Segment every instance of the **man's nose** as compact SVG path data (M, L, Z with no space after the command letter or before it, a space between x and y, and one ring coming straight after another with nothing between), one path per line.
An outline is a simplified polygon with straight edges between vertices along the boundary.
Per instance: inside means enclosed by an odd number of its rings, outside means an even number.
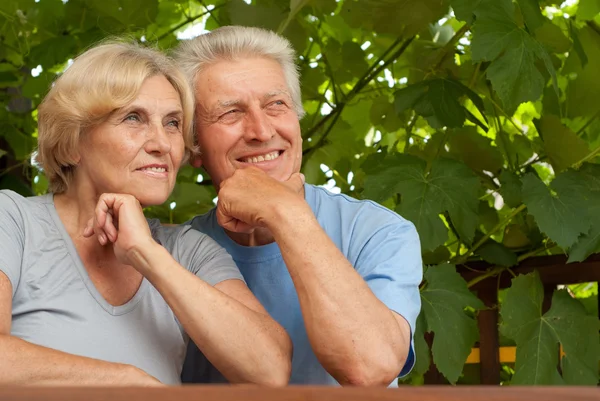
M271 139L275 135L275 131L267 116L263 110L252 110L246 114L246 120L244 126L244 139L249 142L254 140L256 141L265 142Z

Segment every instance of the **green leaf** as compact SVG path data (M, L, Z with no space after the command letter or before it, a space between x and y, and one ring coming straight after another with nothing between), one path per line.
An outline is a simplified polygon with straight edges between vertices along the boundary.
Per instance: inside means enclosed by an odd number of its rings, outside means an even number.
M289 14L287 18L280 26L277 32L280 34L282 34L293 20L294 20L299 11L307 5L311 0L290 0L290 10Z
M579 59L583 69L588 62L588 59L579 37L577 30L576 30L572 21L569 21L569 34L573 42L573 47Z
M555 90L557 90L555 72L553 65L545 49L524 30L517 25L513 16L513 7L510 0L482 0L481 5L474 11L477 19L473 28L472 53L473 62L492 61L486 74L505 107L512 113L519 104L526 101L537 100L542 94L545 82L535 63L539 59L543 60L546 67L555 82Z
M598 381L598 364L600 357L600 344L598 336L598 317L588 316L580 302L570 297L566 290L555 291L552 301L552 306L546 314L542 315L542 305L544 293L542 284L537 272L513 278L512 286L507 292L501 308L503 334L515 340L517 347L515 372L511 384L541 385L562 384L596 385ZM557 369L558 361L558 342L562 345L565 355L562 360L563 377L561 377Z
M569 51L571 47L571 43L570 41L563 32L560 27L546 20L543 25L535 30L536 39L543 45L551 51L555 53L564 53Z
M433 251L423 252L422 258L424 265L436 265L445 262L449 260L451 255L447 247L445 246L439 246Z
M452 153L460 155L461 160L471 168L477 171L487 171L495 173L503 167L504 160L498 149L491 144L491 139L478 134L476 127L467 127L462 129L456 130L451 133L449 139L449 145Z
M175 188L172 196L177 208L185 208L203 203L208 203L212 202L213 196L211 191L205 186L187 182L178 182Z
M464 21L470 24L473 22L474 16L474 12L483 0L451 0L450 3L453 10L457 19Z
M568 128L563 125L558 117L551 115L545 115L541 120L539 125L544 144L545 151L554 169L557 173L575 164L585 157L590 151L586 142L580 138Z
M530 31L535 31L543 25L547 20L542 14L537 0L518 0L519 5L522 13L525 19L525 22Z
M458 81L451 79L432 79L434 80L424 81L398 90L395 94L395 104L397 113L401 113L409 108L414 108L415 112L428 119L429 123L435 128L439 128L446 126L450 128L455 127L462 127L465 120L467 111L460 103L460 97L467 96L476 105L483 114L484 105L482 99L475 93Z
M595 224L589 232L581 236L578 240L569 250L569 257L567 263L578 262L584 261L591 254L600 252L600 222L596 222Z
M423 250L431 250L442 244L446 239L443 233L447 232L438 216L441 212L448 211L454 225L465 242L471 242L478 222L478 201L477 196L480 186L479 180L466 165L450 159L437 159L432 162L430 171L426 171L426 164L421 160L411 155L398 154L387 157L373 174L369 174L365 182L364 197L382 201L400 192L403 200L397 210L400 214L414 223L421 237Z
M0 149L0 158L1 158L8 153L7 152L7 151Z
M427 326L424 312L422 310L417 319L415 332L414 335L415 359L416 359L413 372L419 375L425 374L429 369L431 361L430 360L430 351L429 346L424 337L426 331L427 333Z
M507 170L503 170L499 178L501 185L499 192L502 196L504 201L509 207L514 208L518 207L522 203L521 190L522 183L517 175Z
M418 1L408 0L361 0L357 1L345 0L342 7L342 14L350 26L367 31L373 31L383 34L399 35L403 34L409 36L413 35L426 28L433 21L439 20L447 11L448 5L446 0L422 0ZM397 10L402 10L401 14Z
M574 30L582 47L582 51L571 52L562 71L565 75L576 78L569 80L566 92L566 116L572 118L580 116L591 117L600 110L600 106L597 101L597 96L600 91L600 81L597 73L600 69L600 36L590 26L585 26L578 31ZM585 55L585 59L581 57L583 52ZM585 63L586 58L588 62Z
M473 345L478 338L478 332L475 320L465 314L464 309L468 307L478 310L484 308L483 303L474 295L468 289L465 281L456 271L453 265L446 264L427 268L424 277L427 283L421 293L422 309L427 325L427 329L435 334L432 347L434 363L442 374L452 383L456 382L460 374Z
M281 8L246 4L243 0L231 0L227 6L232 25L255 26L260 27L276 31L286 16L286 14Z
M530 214L534 216L539 228L561 247L567 249L576 242L580 234L587 233L590 228L590 222L586 212L582 210L582 205L585 201L585 195L582 191L577 180L572 172L566 172L556 177L551 186L557 196L553 195L543 182L531 173L526 174L523 178L522 196Z
M492 231L499 222L499 218L497 210L493 207L491 207L487 201L483 200L479 202L479 207L478 211L479 217L479 221L478 226L483 226L486 232Z
M492 264L497 265L508 267L513 266L517 264L517 255L513 252L503 245L493 240L489 240L477 249L476 254L480 255L485 261Z
M59 64L65 63L67 59L73 55L77 46L75 37L71 36L62 36L49 39L32 48L28 58L34 66L41 65L44 70L48 69Z
M581 236L578 240L569 250L569 256L568 263L584 260L593 253L600 252L600 165L596 164L586 163L577 172L579 183L578 188L585 192L585 203L582 203L582 209L587 210L592 227L589 232Z
M579 0L578 8L576 14L577 20L592 20L597 17L600 13L600 0Z

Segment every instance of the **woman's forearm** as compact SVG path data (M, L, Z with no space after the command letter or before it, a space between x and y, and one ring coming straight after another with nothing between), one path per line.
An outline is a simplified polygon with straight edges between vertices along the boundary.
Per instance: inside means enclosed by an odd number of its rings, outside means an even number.
M70 354L30 343L15 337L7 335L0 335L0 385L43 385L96 386L100 385L121 386L145 386L160 385L159 381L139 369L129 365L108 362Z
M208 359L231 383L252 383L279 386L287 384L291 370L291 342L285 330L268 315L254 310L208 284L178 264L162 246L153 246L143 252L137 252L131 258L139 269L161 294L172 309L188 334Z

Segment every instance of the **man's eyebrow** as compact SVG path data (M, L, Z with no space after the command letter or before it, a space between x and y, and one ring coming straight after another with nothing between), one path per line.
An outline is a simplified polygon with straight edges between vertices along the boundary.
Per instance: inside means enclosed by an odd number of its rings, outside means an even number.
M219 101L217 107L219 109L228 108L228 107L240 105L242 103L241 100L236 100Z
M277 90L269 92L263 96L263 100L267 100L273 97L280 96L278 95L283 95L290 96L289 92L286 90L280 89L282 90Z

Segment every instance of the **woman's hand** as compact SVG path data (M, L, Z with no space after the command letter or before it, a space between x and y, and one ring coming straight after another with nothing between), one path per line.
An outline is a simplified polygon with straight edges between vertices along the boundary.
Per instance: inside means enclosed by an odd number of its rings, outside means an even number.
M97 204L94 217L90 219L83 233L84 237L88 238L95 234L101 246L112 242L116 258L122 263L135 266L132 254L142 252L157 244L153 239L141 206L137 199L131 195L125 194L118 194L106 193L101 195Z

